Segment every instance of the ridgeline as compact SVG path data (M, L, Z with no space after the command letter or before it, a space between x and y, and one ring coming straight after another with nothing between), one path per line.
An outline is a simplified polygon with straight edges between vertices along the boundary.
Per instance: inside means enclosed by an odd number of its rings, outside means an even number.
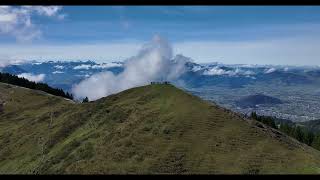
M0 113L0 174L53 174L57 173L74 174L187 174L261 174L320 173L320 152L288 136L253 119L244 119L239 115L187 93L171 85L157 84L134 88L92 102L75 104L62 98L51 96L35 91L0 83L0 100L3 104L3 109Z
M70 92L70 95L68 92L66 93L61 89L53 88L48 85L44 83L38 83L27 80L28 79L18 77L18 76L7 73L1 73L0 71L0 82L5 83L11 84L27 88L36 90L40 90L56 96L60 96L69 99L73 100L73 96Z

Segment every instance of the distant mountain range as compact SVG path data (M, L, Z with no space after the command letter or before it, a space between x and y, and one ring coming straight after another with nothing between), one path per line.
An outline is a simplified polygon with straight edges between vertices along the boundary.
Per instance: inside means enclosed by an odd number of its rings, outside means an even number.
M191 59L181 55L177 55L173 60L183 59L186 60L185 66L186 70L179 80L184 80L184 87L196 87L217 86L235 88L240 88L246 85L258 82L278 83L287 85L302 84L309 84L320 81L320 67L297 67L293 66L251 65L238 64L240 65L230 65L215 63L197 64ZM96 73L106 71L110 71L116 74L123 71L123 62L119 62L97 63L93 61L47 61L43 62L35 61L30 61L21 64L11 65L0 69L0 72L6 72L17 75L24 73L39 74L45 74L44 82L49 84L49 85L69 91L73 85L90 76Z
M44 82L52 86L57 88L61 88L66 91L71 91L72 85L76 84L95 73L106 71L111 71L116 74L123 70L122 65L124 64L121 62L117 62L105 63L99 64L93 61L48 61L44 62L32 61L21 64L15 65L10 65L3 68L0 71L5 72L12 74L19 75L23 73L29 73L33 75L43 74L45 75Z
M320 66L293 66L259 65L233 64L235 65L222 64L217 62L204 64L196 63L191 59L182 55L176 55L172 61L177 61L182 60L185 62L184 67L184 72L178 79L171 83L181 88L183 88L207 100L212 100L225 107L237 110L238 107L236 102L241 97L259 94L266 94L271 97L280 98L288 104L278 104L276 109L256 108L257 113L261 113L295 121L302 121L316 119L320 119L320 100L319 96L320 88ZM100 72L110 71L115 74L118 74L124 70L124 62L117 61L104 63L99 63L92 61L28 61L24 63L11 65L0 68L0 72L6 72L17 75L24 75L33 76L42 75L41 80L53 87L60 88L71 93L72 86L93 75ZM247 108L242 111L245 112L252 110Z

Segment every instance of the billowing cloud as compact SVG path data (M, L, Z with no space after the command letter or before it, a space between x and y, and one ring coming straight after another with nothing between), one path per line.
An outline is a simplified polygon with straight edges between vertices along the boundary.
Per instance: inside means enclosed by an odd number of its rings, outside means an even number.
M30 73L21 73L23 74L19 74L18 77L24 78L29 80L30 81L36 82L40 82L44 80L45 76L45 74L38 74L38 75Z
M28 41L38 37L41 35L41 31L33 24L32 20L32 16L34 15L50 17L56 17L60 19L62 16L58 13L62 7L54 6L0 6L0 34L13 36L19 41Z
M91 100L95 100L102 97L125 90L126 89L138 86L145 85L153 81L168 80L172 80L180 76L184 71L184 65L185 61L183 59L179 59L174 61L171 60L172 56L172 49L168 42L159 36L155 36L152 41L144 45L137 55L128 59L124 63L124 70L119 75L115 75L111 72L104 72L95 74L81 82L73 87L73 93L76 98L82 98L87 96Z

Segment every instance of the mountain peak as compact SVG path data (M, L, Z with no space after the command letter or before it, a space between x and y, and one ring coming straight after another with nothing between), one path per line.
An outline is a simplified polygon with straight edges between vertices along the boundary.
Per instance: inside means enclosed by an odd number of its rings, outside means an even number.
M73 104L62 99L57 99L36 91L0 84L0 96L5 102L0 118L5 120L0 125L0 142L5 143L4 148L0 149L0 171L8 173L77 173L122 173L126 172L139 173L275 173L304 173L317 172L320 165L320 156L319 152L286 136L276 130L250 119L243 119L240 115L203 100L171 85L161 84L143 86L134 88L88 103ZM25 159L21 160L21 154L27 155ZM30 114L37 114L37 116L30 116Z

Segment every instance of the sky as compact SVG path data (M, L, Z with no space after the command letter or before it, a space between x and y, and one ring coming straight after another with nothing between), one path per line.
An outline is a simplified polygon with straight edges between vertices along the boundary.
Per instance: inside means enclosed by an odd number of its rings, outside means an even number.
M155 34L167 39L172 45L174 54L181 54L191 58L196 62L201 63L218 62L228 64L268 64L291 65L320 65L320 6L44 6L0 6L0 61L5 59L24 60L94 60L99 62L122 61L136 54L145 42L149 41Z

